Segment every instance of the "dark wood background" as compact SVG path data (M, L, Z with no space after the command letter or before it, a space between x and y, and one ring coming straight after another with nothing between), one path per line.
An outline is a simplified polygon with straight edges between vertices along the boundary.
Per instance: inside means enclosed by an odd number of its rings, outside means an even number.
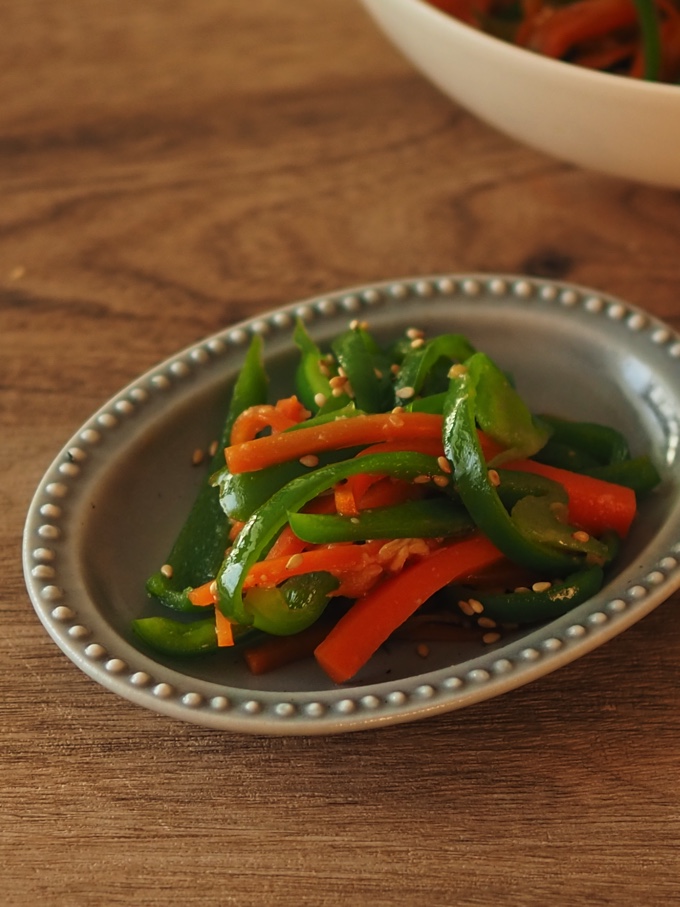
M674 598L632 629L580 661L531 685L461 712L395 728L329 738L243 737L190 726L140 709L94 684L57 650L32 612L21 573L20 538L31 495L57 450L110 395L164 357L242 317L292 301L365 281L445 271L502 271L564 278L620 296L680 326L680 195L582 171L516 145L439 95L386 43L355 0L101 2L24 0L3 6L0 39L0 507L2 784L0 790L0 900L9 905L340 905L648 905L680 903L679 628Z

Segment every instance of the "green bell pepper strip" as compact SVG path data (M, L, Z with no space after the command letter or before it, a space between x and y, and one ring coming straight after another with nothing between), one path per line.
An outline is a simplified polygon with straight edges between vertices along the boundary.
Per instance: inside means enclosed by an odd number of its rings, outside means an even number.
M218 448L210 464L210 471L202 483L190 512L173 545L165 562L173 569L170 578L159 571L148 578L146 588L149 594L158 599L165 605L175 610L194 613L201 611L188 600L187 591L211 579L219 567L229 542L229 524L222 509L218 492L212 487L210 475L224 462L224 448L228 444L232 426L238 415L250 406L266 401L268 380L262 360L262 339L258 336L254 336L233 390L227 414L218 443Z
M466 508L480 530L511 560L519 565L556 575L570 573L582 563L584 555L569 551L561 551L527 534L521 520L514 520L504 505L495 486L489 477L489 472L478 438L475 414L477 396L474 372L468 370L452 378L444 410L443 438L445 455L453 466L456 488Z
M600 466L601 462L596 458L584 451L550 438L541 450L534 454L533 459L544 464L569 470L573 472L582 472L590 468Z
M598 423L573 421L543 414L540 419L552 429L551 440L557 443L566 445L597 461L589 465L608 465L624 462L631 458L628 443L623 435L615 429Z
M185 622L165 617L156 616L137 619L132 622L132 628L137 637L156 651L173 656L194 656L207 654L218 650L218 645L214 617Z
M435 386L429 393L446 390L448 384L447 373L450 366L455 363L461 363L474 354L475 349L462 334L445 334L432 339L419 348L411 349L406 353L394 383L395 399L394 404L399 405L405 402L398 392L410 387L415 395L420 394L436 366L443 361L445 368L438 381L433 382Z
M327 544L339 542L400 538L444 538L468 533L474 530L474 524L466 511L447 496L438 496L421 500L408 501L400 504L361 511L357 516L351 517L333 514L290 513L288 519L293 532L304 541L315 544Z
M244 605L252 620L252 626L271 635L286 636L301 632L314 623L320 618L329 602L329 595L339 587L339 579L326 572L315 572L308 574L292 577L278 587L270 588L253 587L244 595Z
M523 400L512 386L505 373L484 353L474 353L465 364L475 389L475 419L480 428L505 448L502 454L495 457L491 465L496 466L514 459L531 457L543 447L551 434L551 428L532 415Z
M225 467L213 476L213 482L218 486L221 507L230 519L244 522L277 491L289 482L310 472L310 468L297 460L291 460L255 471L233 474ZM318 454L319 464L325 466L354 455L360 448L339 450Z
M647 494L659 484L661 480L659 473L650 459L646 454L621 463L616 463L606 466L594 467L583 470L585 474L633 489L637 495Z
M351 328L337 337L332 343L331 347L339 363L349 380L356 403L360 409L370 413L385 412L392 408L392 374L390 370L390 361L367 331L361 327Z
M425 412L427 413L441 415L443 411L444 402L446 398L446 392L441 392L417 398L407 404L405 410L413 412Z
M597 565L568 575L565 579L552 583L548 589L540 591L524 590L504 594L483 592L467 587L453 587L447 591L447 597L450 602L473 598L482 604L484 611L478 616L492 619L500 623L517 624L536 623L556 619L592 597L602 588L604 576L602 568Z
M291 481L269 498L250 518L242 529L216 576L218 606L224 615L235 623L249 625L254 620L243 603L242 586L248 572L289 519L289 514L298 511L307 503L342 480L358 473L368 473L392 476L409 481L424 475L430 476L443 475L436 457L412 452L393 452L372 454L321 467Z
M646 80L657 81L660 75L662 56L662 43L658 10L653 0L633 0L637 15L642 39L643 59L643 76Z
M306 408L315 413L320 411L329 412L346 406L351 400L345 392L334 397L330 381L330 367L326 361L321 350L308 333L302 321L298 319L293 334L293 339L300 351L300 358L296 371L296 389L299 398ZM318 394L325 398L323 403L318 402ZM333 368L332 374L337 375L337 369ZM326 363L326 368L322 368L322 363Z

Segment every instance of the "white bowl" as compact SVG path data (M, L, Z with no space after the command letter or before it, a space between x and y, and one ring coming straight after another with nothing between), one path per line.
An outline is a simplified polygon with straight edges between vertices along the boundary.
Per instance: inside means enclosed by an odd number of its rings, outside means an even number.
M462 23L421 0L361 0L371 15L399 50L443 92L489 124L513 138L557 158L609 175L665 187L680 188L680 86L654 83L593 71L544 57L512 45Z

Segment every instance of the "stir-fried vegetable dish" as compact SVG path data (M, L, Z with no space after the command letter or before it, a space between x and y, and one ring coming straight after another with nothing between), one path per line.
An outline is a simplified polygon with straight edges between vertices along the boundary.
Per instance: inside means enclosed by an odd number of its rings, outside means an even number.
M427 640L472 639L494 645L508 629L556 618L597 593L635 517L638 497L652 490L660 479L648 456L632 456L625 438L611 427L531 412L500 365L455 332L429 338L419 329L410 329L388 346L380 343L365 323L354 322L323 350L299 321L294 334L299 353L292 396L271 398L260 337L254 337L231 395L226 420L200 491L164 565L148 579L147 590L168 612L134 620L134 633L152 649L174 656L195 656L226 649L241 652L255 674L313 655L332 681L349 682L394 634L411 640L427 655Z
M593 69L632 77L677 84L680 80L680 0L427 0L430 4L464 22L515 44L546 56Z

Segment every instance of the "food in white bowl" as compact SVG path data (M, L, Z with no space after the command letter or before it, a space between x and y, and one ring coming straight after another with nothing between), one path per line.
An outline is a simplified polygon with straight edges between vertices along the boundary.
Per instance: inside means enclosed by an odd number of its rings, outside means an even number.
M550 58L510 43L464 23L422 0L361 0L373 18L399 50L444 93L483 120L509 136L554 157L616 177L664 187L680 188L680 159L676 150L680 144L680 86L597 71Z

